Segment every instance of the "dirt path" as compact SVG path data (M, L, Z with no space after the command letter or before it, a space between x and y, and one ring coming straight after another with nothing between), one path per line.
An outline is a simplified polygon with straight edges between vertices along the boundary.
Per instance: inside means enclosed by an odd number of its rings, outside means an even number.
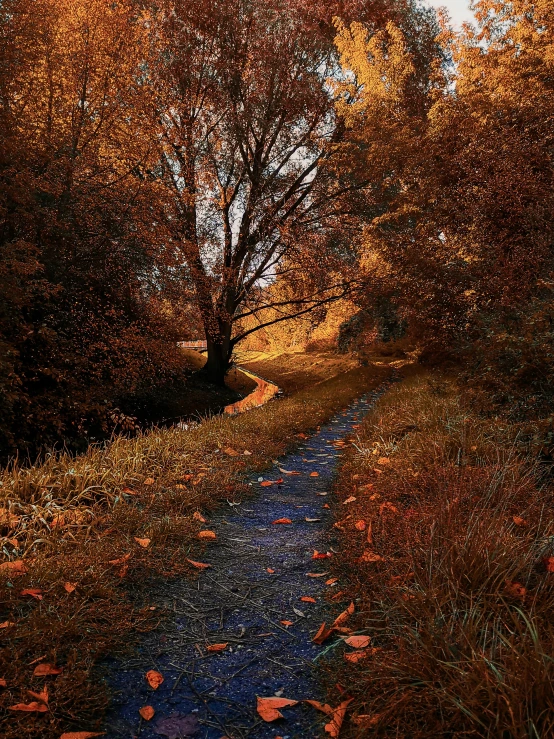
M250 481L261 492L240 506L227 508L211 518L209 527L217 532L218 542L210 545L203 560L212 566L200 573L198 580L163 583L151 600L174 614L164 629L146 637L137 656L112 671L108 678L117 696L106 729L109 739L193 736L208 739L276 739L309 739L323 735L322 715L303 703L283 710L285 719L270 723L263 722L256 713L256 696L281 695L290 699L324 698L317 658L326 647L316 646L311 639L323 620L332 620L345 605L330 604L325 597L340 588L340 584L326 585L329 559L312 559L314 551L325 552L333 547L330 529L331 511L325 507L340 452L334 442L353 432L353 427L384 390L384 386L354 403L304 443L297 452L281 459L264 479L284 481L265 488L257 477ZM164 683L154 692L145 681L145 671L155 669L164 675ZM150 722L141 721L138 710L149 704L157 713ZM185 729L171 733L165 720L170 717ZM227 643L223 652L208 652L207 645ZM198 721L196 733L186 733L186 728ZM273 524L281 518L292 520L292 524ZM301 596L315 599L316 603L301 601ZM278 469L300 472L290 476ZM166 732L155 731L166 726Z

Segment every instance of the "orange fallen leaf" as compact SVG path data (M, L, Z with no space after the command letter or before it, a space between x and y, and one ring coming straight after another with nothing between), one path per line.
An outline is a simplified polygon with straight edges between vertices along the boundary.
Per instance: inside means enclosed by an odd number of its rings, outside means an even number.
M297 436L297 437L305 440L309 438L306 434L302 433L299 433L295 435Z
M48 705L48 690L46 685L43 690L39 693L29 690L27 692L31 697L44 704Z
M506 580L505 585L506 592L511 596L518 599L525 600L527 592L526 588L524 586L517 582Z
M519 527L524 527L528 526L528 522L523 518L519 516L513 516L513 523Z
M194 515L193 513L193 519L198 521L202 523L206 523L206 520L198 511L195 511Z
M131 555L132 554L128 553L123 556L119 558L112 560L109 561L109 564L116 566L122 564L126 563L129 558L130 558Z
M200 562L189 559L185 560L195 568L198 569L204 569L209 568L212 566L209 564Z
M5 622L0 623L0 629L9 628L16 625L15 624L14 622L5 621Z
M278 709L281 708L297 705L298 701L285 698L275 697L271 697L267 698L257 697L257 712L264 721L270 722L283 717Z
M228 448L223 449L223 452L229 456L237 456L240 454L235 449L231 447L226 447Z
M312 639L313 643L320 645L324 643L329 637L333 632L333 628L328 629L325 622L320 626L317 632Z
M33 676L40 676L57 675L62 673L63 668L58 668L50 663L39 663L35 668L33 672Z
M352 652L348 652L344 654L344 659L349 662L355 664L367 658L368 654L368 650L359 650Z
M334 739L338 738L346 713L347 707L353 699L351 698L341 703L334 711L332 719L330 723L325 725L325 731Z
M19 703L9 707L9 710L19 711L26 712L46 712L49 710L47 705L41 702L37 701L33 701L27 704Z
M374 552L370 551L365 551L359 559L360 562L364 562L368 563L371 562L384 561L382 556Z
M78 731L76 732L69 732L63 733L60 737L60 739L93 739L93 737L104 736L105 732Z
M121 491L125 494L134 496L138 494L136 491L128 487L124 487Z
M0 571L5 571L12 575L17 576L25 574L27 570L22 560L17 560L13 561L7 562L0 564Z
M154 484L155 481L154 478L148 477L143 482L144 485L150 485Z
M369 646L371 640L369 636L359 635L354 635L343 640L349 646L353 647L357 649L363 649Z
M70 593L74 592L77 586L75 583L66 582L63 586L67 593Z
M38 588L29 588L27 589L23 589L20 594L24 596L28 595L38 600L43 600L42 589Z
M316 700L306 699L304 702L308 704L327 715L332 716L334 712L334 710L330 705L322 703Z
M161 685L164 681L162 674L157 671L153 670L149 670L145 676L147 681L151 687L155 690Z
M203 530L198 533L198 538L204 540L213 540L217 539L217 536L215 532L208 530Z
M268 480L264 481L263 481L259 484L263 487L269 487L273 485L273 482Z
M393 513L397 513L399 512L397 507L395 506L390 502L385 502L380 505L379 512L381 515L385 510L389 510Z
M273 520L273 524L292 524L292 520L288 518L281 518L274 521Z
M316 573L308 572L310 573L306 573L306 574L308 577L317 578L326 576L328 573Z
M355 496L351 496L349 497L343 501L343 505L345 505L353 502L356 501L356 497Z
M139 713L142 718L147 721L151 720L155 714L155 709L151 706L145 706L140 709L139 708Z
M327 503L323 505L322 508L327 509L329 509L330 508L329 503L328 505Z
M364 531L366 528L366 523L362 518L355 523L355 528L359 531Z
M148 547L151 541L151 539L147 538L142 538L134 537L135 540L141 547L146 548Z
M312 558L314 560L330 558L332 557L332 553L328 552L324 553L316 551L315 549Z
M287 627L292 626L293 624L293 622L288 620L281 620L280 623Z
M337 577L333 577L325 581L326 586L327 585L331 585L335 584L338 580L338 578Z
M229 643L219 643L217 644L213 644L209 645L206 647L207 651L212 652L217 652L222 651L227 648L228 644Z
M317 601L313 597L307 596L303 596L299 598L303 602L316 603Z
M274 574L275 572L275 570L271 568L267 568L266 571L270 574Z
M344 624L355 611L355 607L353 602L351 602L347 609L342 612L335 620L332 626L340 626Z
M316 471L314 471L310 473L310 477L319 477L319 473Z
M377 464L384 466L390 464L390 459L386 457L381 457L377 460Z

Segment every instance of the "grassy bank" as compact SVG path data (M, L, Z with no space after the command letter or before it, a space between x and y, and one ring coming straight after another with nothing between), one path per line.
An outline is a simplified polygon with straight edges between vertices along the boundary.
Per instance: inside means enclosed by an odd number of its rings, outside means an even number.
M445 737L479 736L513 738L554 736L554 557L554 511L549 469L539 463L533 444L533 429L483 417L465 405L462 391L453 381L417 371L389 391L361 425L355 447L350 451L338 481L335 509L342 553L335 560L345 599L356 601L355 631L371 635L371 647L345 662L338 679L355 699L351 705L352 719L344 736Z
M194 430L172 429L154 431L133 439L119 438L105 448L91 448L80 457L52 457L40 466L5 470L0 476L0 508L3 558L0 567L0 634L5 642L0 653L1 704L0 733L6 739L26 737L58 738L63 730L97 730L108 699L105 687L91 679L93 666L103 656L117 652L138 631L152 629L163 615L149 602L133 606L127 592L152 577L194 576L195 562L202 558L202 546L210 545L198 535L209 527L209 510L223 500L238 501L249 489L241 482L246 472L261 469L297 442L294 435L309 432L358 395L380 383L388 373L384 368L369 367L351 370L309 389L238 417L213 417ZM48 687L48 710L24 712L6 709L18 703L46 706L27 692L39 693ZM43 675L45 663L63 671L56 675Z

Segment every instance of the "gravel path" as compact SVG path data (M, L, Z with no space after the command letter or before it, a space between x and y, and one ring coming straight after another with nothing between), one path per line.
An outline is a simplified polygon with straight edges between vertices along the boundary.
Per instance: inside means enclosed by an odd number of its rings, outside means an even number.
M210 519L209 528L217 532L217 542L209 545L202 561L212 564L195 581L181 580L164 584L151 600L175 613L163 630L146 636L137 655L110 670L108 678L116 695L106 729L108 739L194 736L200 739L301 739L323 736L324 715L303 704L281 710L285 718L268 724L256 714L256 696L281 696L293 699L324 699L317 658L329 645L316 646L311 639L324 619L329 623L346 605L329 603L327 596L340 589L340 583L326 586L329 559L313 559L314 550L325 553L333 548L330 510L325 507L342 447L338 441L355 432L355 426L383 391L383 386L352 404L297 450L276 463L273 470L264 473L264 479L284 482L264 488L257 477L249 480L261 492L239 506L222 509ZM154 692L145 680L145 671L155 669L164 675L164 683ZM197 725L196 733L169 732L167 718L172 716L175 726ZM141 720L138 711L148 704L157 711L152 721ZM207 652L207 645L227 643L224 651ZM273 524L281 518L292 520L292 524ZM301 601L301 597L313 598L316 603ZM291 476L278 469L301 473ZM165 726L168 733L158 733Z

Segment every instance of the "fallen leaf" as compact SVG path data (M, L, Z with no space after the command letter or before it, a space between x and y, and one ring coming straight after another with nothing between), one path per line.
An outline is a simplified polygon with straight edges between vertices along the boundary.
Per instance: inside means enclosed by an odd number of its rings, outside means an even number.
M193 513L193 519L198 521L202 523L206 523L206 519L198 511L195 511L194 515Z
M48 706L48 690L46 685L40 693L29 690L26 691L31 697L44 704Z
M357 649L363 649L369 646L371 640L369 636L360 635L356 636L351 636L343 640L347 645Z
M292 626L294 622L287 620L281 620L280 623L287 627Z
M148 477L143 482L144 485L150 485L154 484L155 481L154 478Z
M355 523L355 528L359 531L364 531L366 528L366 524L365 520L361 519Z
M338 580L338 578L337 577L333 577L325 581L326 586L327 585L331 585L335 584Z
M149 670L145 676L147 681L151 687L155 690L161 685L164 681L162 674L157 671L153 670Z
M524 527L528 526L528 522L523 518L519 516L513 516L513 523L519 527Z
M196 734L199 729L199 725L198 720L195 714L184 715L184 714L175 713L166 718L159 719L153 727L154 732L164 736L168 739L182 739Z
M281 518L274 521L273 520L273 524L292 524L292 520L288 518Z
M266 571L270 574L274 574L275 572L275 570L271 568L267 568Z
M212 644L207 646L206 648L208 652L217 652L222 651L226 649L228 645L228 643L220 643L216 644Z
M309 438L306 434L302 433L299 433L295 435L297 436L297 437L305 440Z
M330 507L326 502L322 507L322 508L327 509L331 508Z
M327 715L332 716L334 712L334 710L330 705L322 703L316 700L306 699L304 702L308 704Z
M5 571L12 575L17 576L25 574L27 570L22 560L17 560L13 561L7 562L0 564L0 571Z
M310 477L319 477L319 473L317 471L313 471L310 473Z
M323 519L317 518L307 518L306 516L305 521L308 522L319 522Z
M368 654L368 650L359 650L352 652L348 652L344 654L344 659L349 662L355 664L367 658Z
M76 731L78 732L66 732L61 735L59 739L93 739L93 737L104 736L105 732Z
M372 522L369 522L367 531L367 535L366 540L369 545L373 545L372 526Z
M15 624L14 622L5 621L5 622L0 623L0 629L8 628L16 625Z
M325 622L320 626L317 632L312 639L313 643L320 645L324 643L334 631L333 628L328 629Z
M384 466L390 464L390 459L386 457L381 457L377 460L377 464Z
M316 603L317 601L313 597L307 596L303 596L299 598L303 602Z
M397 507L395 506L390 502L385 502L380 505L379 512L381 515L385 510L389 510L393 513L397 513L399 512Z
M380 721L381 714L372 714L374 715L366 714L362 714L352 718L352 721L354 724L363 728L370 728L376 725Z
M189 559L185 560L195 568L198 569L204 569L209 568L212 566L209 564L200 562Z
M301 473L297 471L293 470L287 470L283 468L279 467L279 471L283 474L290 475L300 475Z
M0 678L0 687L7 687L7 682L5 678Z
M77 584L68 582L66 582L63 586L67 593L71 593L75 591Z
M252 454L252 452L248 450L244 450L243 454L247 456L251 456Z
M138 493L134 490L128 487L124 487L122 490L122 493L129 495L136 496Z
M312 558L314 560L330 558L332 557L332 553L328 552L324 553L316 551L315 549Z
M151 720L155 714L155 709L151 706L145 706L140 709L139 708L139 713L142 718L147 721Z
M296 705L298 701L285 698L275 697L271 697L267 698L257 697L257 712L264 721L270 722L283 717L278 709Z
M213 540L217 539L217 536L215 532L208 530L203 530L198 533L198 538L204 540Z
M131 554L127 552L127 554L117 559L111 560L110 559L109 564L116 566L122 564L123 564L130 558Z
M57 675L62 673L63 668L58 668L50 663L39 663L35 668L33 672L33 676L40 676Z
M147 538L142 538L134 537L135 540L141 547L146 548L148 547L151 541L151 539Z
M42 589L38 588L27 588L29 589L24 589L20 592L21 596L25 596L28 595L38 600L42 600L43 598L42 591L43 593Z
M226 447L228 448L223 449L223 452L229 456L237 456L240 454L235 449L231 447Z
M346 714L347 707L353 699L351 698L343 702L334 710L332 720L329 724L325 725L325 730L330 736L334 738L338 737Z
M353 502L356 501L356 497L352 496L349 497L343 501L343 505L345 505Z
M43 703L37 701L33 701L28 704L20 703L14 705L9 707L9 710L28 712L46 712L49 710L47 705Z
M365 563L371 562L384 561L383 557L374 552L370 551L366 551L359 559L360 562L367 562Z
M340 626L344 624L355 611L355 607L353 602L351 602L347 609L342 612L335 620L332 626Z
M328 573L314 573L310 572L305 574L309 577L315 578L327 576Z
M517 598L523 601L525 599L527 592L526 588L524 586L517 582L506 580L505 585L506 592L512 597Z

